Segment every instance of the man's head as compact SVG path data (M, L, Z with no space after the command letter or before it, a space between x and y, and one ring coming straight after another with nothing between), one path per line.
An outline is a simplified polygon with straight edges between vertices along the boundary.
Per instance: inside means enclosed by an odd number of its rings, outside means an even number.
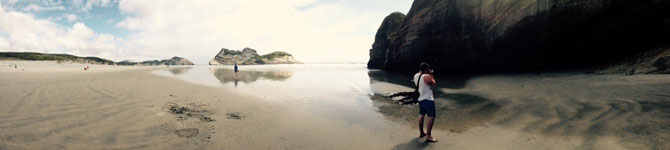
M419 70L424 73L427 73L429 68L430 68L429 64L425 62L422 62L420 65L420 66Z

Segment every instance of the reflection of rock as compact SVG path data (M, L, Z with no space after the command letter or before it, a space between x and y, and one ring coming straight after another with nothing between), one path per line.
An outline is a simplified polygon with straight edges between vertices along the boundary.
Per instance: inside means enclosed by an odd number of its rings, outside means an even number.
M455 132L462 132L473 127L479 126L494 119L495 113L499 111L501 105L494 101L474 95L466 94L461 94L443 93L436 89L434 92L436 100L435 101L437 113L437 117L435 121L435 128ZM396 121L415 123L418 115L418 105L401 105L387 96L382 96L386 93L376 93L370 97L380 113L389 118ZM370 76L371 88L384 89L383 87L371 87L378 85L385 85L383 84L372 84L379 82L387 82L391 84L397 84L407 86L413 86L410 80L410 76L382 71L372 71L367 74ZM452 85L448 87L462 87L462 85ZM462 84L458 82L453 82L449 84ZM400 92L408 92L406 91L394 91L391 93Z
M191 69L193 68L191 67L176 67L168 69L168 71L175 75L183 74L183 73L187 72Z
M497 111L501 108L501 105L493 101L473 95L463 94L448 94L443 97L436 97L436 101L435 101L437 113L435 123L435 128L445 130L452 132L463 132L473 127L480 126L489 121L493 120ZM376 94L370 97L373 101L379 112L388 118L393 120L411 123L415 123L418 115L418 105L401 105L387 97Z
M275 81L281 81L285 80L289 78L293 75L291 71L242 71L235 73L233 69L214 68L210 68L210 70L216 77L220 82L224 84L232 82L238 83L236 82L240 81L246 83L251 83L263 78Z

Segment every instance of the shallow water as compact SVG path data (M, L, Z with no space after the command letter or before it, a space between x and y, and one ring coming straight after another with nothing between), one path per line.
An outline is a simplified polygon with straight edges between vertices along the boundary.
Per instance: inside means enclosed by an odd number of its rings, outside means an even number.
M240 72L236 73L232 70L233 66L202 66L171 68L154 72L159 75L173 77L194 83L217 87L238 92L243 94L254 95L268 101L284 103L296 108L308 111L314 114L331 119L335 119L355 124L368 125L381 124L384 119L374 108L370 96L374 94L370 87L370 80L365 64L304 64L300 65L274 65L240 66Z
M466 132L474 128L491 126L506 130L544 137L560 137L567 141L579 141L571 148L601 148L613 140L615 147L664 149L670 146L664 142L670 139L670 75L640 75L632 76L610 75L596 75L577 73L552 73L550 74L515 74L438 78L438 86L435 91L438 114L435 128L455 134ZM291 109L300 109L331 120L364 126L370 130L378 130L379 125L389 121L414 127L418 106L396 104L387 96L396 92L413 91L410 75L399 74L365 68L365 64L302 64L300 65L280 65L240 66L240 72L234 73L231 66L200 66L172 68L154 72L159 75L177 78L194 83L217 87L259 97L265 100L290 104Z

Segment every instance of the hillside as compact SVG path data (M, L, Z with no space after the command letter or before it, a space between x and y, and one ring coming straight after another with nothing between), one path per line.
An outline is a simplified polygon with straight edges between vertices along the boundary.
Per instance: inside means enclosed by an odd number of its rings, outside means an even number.
M43 61L56 61L60 63L70 62L77 63L93 64L108 65L114 65L115 62L106 59L95 57L82 57L66 54L49 54L29 52L0 52L0 60L20 60Z

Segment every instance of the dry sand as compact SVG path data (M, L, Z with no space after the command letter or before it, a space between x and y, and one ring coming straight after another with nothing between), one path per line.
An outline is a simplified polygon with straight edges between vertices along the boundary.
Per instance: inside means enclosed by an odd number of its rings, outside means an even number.
M151 71L165 67L91 66L92 70L84 71L81 65L62 65L51 62L41 62L1 61L0 67L0 149L667 149L669 121L667 91L653 91L666 86L670 81L668 76L622 77L616 78L619 82L594 82L590 84L576 84L590 81L594 78L568 80L565 84L546 77L516 81L514 77L492 76L471 79L458 87L442 89L444 93L438 93L437 107L440 111L434 135L441 142L428 144L417 138L418 132L415 124L416 106L397 106L379 94L371 96L378 111L387 121L370 126L364 126L322 117L286 104L263 100L255 96L239 94L219 88L194 84L176 79L154 75ZM615 92L596 92L604 84L629 93L608 96L598 94ZM655 98L647 102L633 101L624 95L641 96L635 92L647 92ZM379 93L389 93L403 88L389 88L397 85L378 85L372 83L371 88ZM626 79L633 80L641 86L630 86ZM13 68L12 63L19 63L19 69ZM626 91L626 87L640 89ZM586 85L574 87L568 85ZM600 81L610 81L606 78Z

